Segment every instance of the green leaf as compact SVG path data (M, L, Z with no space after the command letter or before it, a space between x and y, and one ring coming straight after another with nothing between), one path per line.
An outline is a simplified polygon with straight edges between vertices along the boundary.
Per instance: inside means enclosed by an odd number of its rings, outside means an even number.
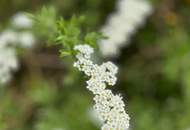
M60 57L63 57L71 55L72 54L68 51L66 51L60 50Z
M101 39L106 37L101 34L102 33L91 32L86 34L82 34L81 30L81 24L84 22L85 18L86 17L82 16L78 17L75 15L74 14L70 20L65 20L65 19L61 17L57 19L57 15L55 8L51 7L43 7L36 15L32 15L30 16L33 20L35 24L34 24L37 34L45 38L48 38L48 41L52 43L53 44L58 44L62 46L62 49L60 49L60 56L62 57L75 54L75 52L73 49L74 46L78 44L88 44L94 47L97 47L97 41Z
M92 33L88 33L85 37L84 39L85 43L89 44L94 47L97 47L97 44L98 40L107 38L101 33L91 32Z
M33 30L35 34L36 32L36 35L41 37L43 38L47 38L50 40L48 41L53 41L54 37L54 35L57 31L56 28L56 24L57 16L56 9L53 7L43 7L40 11L36 12L36 14L35 15L29 14L28 15L33 21Z

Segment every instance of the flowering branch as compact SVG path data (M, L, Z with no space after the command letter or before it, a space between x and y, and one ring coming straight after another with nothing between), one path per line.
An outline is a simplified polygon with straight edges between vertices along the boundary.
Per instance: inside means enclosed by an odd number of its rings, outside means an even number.
M129 117L124 108L125 106L124 102L122 101L122 97L119 95L114 95L111 90L107 89L106 88L106 84L113 86L116 82L117 78L115 76L118 70L117 66L115 66L112 62L108 62L104 63L101 65L93 64L93 63L90 59L90 55L95 51L89 45L83 44L85 45L77 45L73 48L78 51L77 55L76 56L77 61L74 63L74 67L78 68L80 72L81 71L83 72L91 78L86 82L87 84L87 89L92 92L95 96L94 99L95 103L94 108L96 111L99 117L103 122L102 130L124 130L128 129L129 125Z
M119 95L114 95L110 89L106 89L106 85L114 86L117 80L116 75L118 68L111 62L107 62L100 65L94 64L90 59L91 55L95 50L91 47L96 47L98 40L105 37L102 34L94 32L87 33L87 35L81 34L80 23L85 19L82 17L77 18L74 15L71 19L67 21L60 17L56 22L55 27L52 27L53 33L47 34L47 39L51 35L51 42L53 37L53 43L63 46L60 50L60 57L71 55L78 61L74 62L74 67L78 68L82 72L91 78L87 82L87 88L95 95L94 99L95 103L94 108L98 114L99 117L103 122L102 130L127 130L129 126L129 117L124 108L125 106L124 102L122 101L122 97ZM48 9L43 9L41 13L38 17L33 17L36 22L43 21L47 21L42 19L48 14ZM43 30L48 31L49 26L46 30L43 25ZM55 14L50 12L49 14ZM38 23L37 25L42 25ZM48 16L47 20L49 19Z
M103 55L107 57L115 57L119 55L120 54L120 50L123 46L128 45L130 41L130 37L136 32L138 28L142 26L145 22L146 18L151 14L153 9L152 5L147 1L149 0L118 0L117 7L117 11L110 15L108 21L107 19L107 23L101 29L104 34L110 38L107 40L101 40L99 46L100 46L100 50Z

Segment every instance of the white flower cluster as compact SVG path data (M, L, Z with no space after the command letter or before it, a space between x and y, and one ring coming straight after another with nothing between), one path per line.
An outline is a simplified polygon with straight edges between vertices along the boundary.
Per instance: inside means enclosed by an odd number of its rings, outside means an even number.
M122 101L122 97L119 95L114 95L111 90L107 89L106 90L106 85L111 85L111 86L115 85L117 79L115 75L118 71L118 68L112 62L108 62L104 63L101 65L94 64L90 59L91 54L94 52L93 48L87 45L78 45L74 47L75 50L79 52L76 56L77 60L74 64L74 67L76 67L81 71L85 73L86 75L90 77L90 78L87 82L87 89L88 89L95 95L94 99L95 103L94 108L96 111L100 119L104 123L102 127L102 130L127 130L129 126L129 117L124 108L125 106L124 102Z
M32 24L32 20L28 18L26 14L22 12L18 12L20 13L15 14L12 19L12 25L18 28L31 28L33 23Z
M104 34L110 38L105 40L100 41L99 45L100 47L101 53L105 56L112 57L117 56L120 52L121 47L125 46L124 45L129 43L130 38L135 32L139 27L143 25L146 17L150 15L152 11L152 7L150 3L146 0L118 0L117 9L117 11L109 16L109 18L105 26L101 27L103 28L101 29Z
M14 49L6 47L7 46L3 46L3 45L0 41L0 84L3 84L10 80L11 76L10 74L12 70L14 70L18 68L18 66L16 54Z
M35 39L32 33L28 31L17 32L17 31L13 29L9 29L0 33L0 84L4 84L8 82L11 78L11 71L16 71L19 65L18 64L15 47L18 46L26 48L30 47L35 43ZM11 25L15 28L26 30L31 28L32 26L32 21L25 15L20 13L13 16L13 17Z
M16 14L15 14L12 19L11 21L11 25L15 28L18 29L22 29L26 31L21 32L17 32L14 34L16 38L14 41L16 43L20 46L28 48L28 47L32 47L35 43L35 39L33 34L29 31L26 30L33 28L32 27L33 25L32 20L24 13L20 12Z

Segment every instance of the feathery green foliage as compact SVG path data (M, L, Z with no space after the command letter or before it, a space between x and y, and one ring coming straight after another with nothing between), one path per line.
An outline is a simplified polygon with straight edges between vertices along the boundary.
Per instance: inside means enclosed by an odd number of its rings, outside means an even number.
M38 30L42 30L39 33L49 41L50 41L51 44L61 45L62 47L62 49L60 51L60 56L62 57L71 55L75 54L74 47L75 45L80 44L88 44L94 47L97 47L97 42L101 39L106 38L103 34L95 32L87 32L85 35L82 31L81 33L82 28L81 25L82 25L84 20L85 20L85 17L83 16L78 17L74 15L70 20L67 20L62 17L56 18L56 12L54 8L50 7L51 8L45 7L44 7L35 15L31 15L32 19L33 19L35 24L34 25ZM47 23L45 22L46 20L47 22Z

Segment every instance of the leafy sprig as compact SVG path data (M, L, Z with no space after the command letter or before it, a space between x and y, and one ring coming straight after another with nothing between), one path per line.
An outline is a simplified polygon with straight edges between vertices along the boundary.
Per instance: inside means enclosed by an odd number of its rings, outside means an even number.
M37 36L44 38L47 38L47 36L50 43L54 38L53 36L56 32L56 27L57 13L56 9L53 7L43 7L41 10L36 12L36 14L32 15L34 14L28 14L29 16L33 21L33 30Z
M93 32L83 33L81 24L82 25L85 19L85 17L84 16L80 16L78 17L74 15L70 20L67 20L62 17L57 18L57 14L55 9L52 7L46 8L48 7L44 7L35 15L31 15L32 18L35 24L34 25L37 30L39 30L38 33L39 35L44 37L48 39L49 43L53 44L54 45L61 45L62 47L62 49L60 49L60 56L62 57L72 55L74 55L76 50L73 49L75 45L80 44L88 44L96 49L98 40L99 40L106 37L102 35L103 34L97 32Z

